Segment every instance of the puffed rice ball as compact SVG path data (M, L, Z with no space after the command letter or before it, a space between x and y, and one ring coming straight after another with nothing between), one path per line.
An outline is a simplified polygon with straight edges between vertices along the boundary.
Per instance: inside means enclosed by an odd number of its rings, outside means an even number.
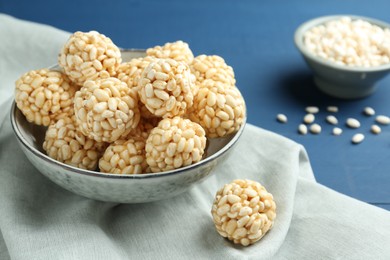
M206 144L205 132L200 125L189 120L178 117L167 118L160 121L157 127L152 130L146 142L146 158L147 162L150 167L152 172L158 172L171 170L185 166L188 166L201 160Z
M139 174L148 172L148 166L146 162L145 153L145 138L139 136L135 136L128 139L117 140L108 147L99 161L99 165L100 171L105 173L124 174Z
M210 79L234 86L236 82L233 69L232 67L227 65L222 57L215 55L200 55L195 57L190 67L191 68L191 72L195 75L196 79L196 84L201 84L205 79Z
M194 56L188 44L182 41L178 41L171 43L167 43L163 46L156 46L152 48L148 48L146 52L148 56L152 56L158 58L169 58L173 59L177 61L181 61L187 63L188 65L192 63L194 59Z
M73 114L73 98L78 88L70 82L66 75L60 72L46 69L28 71L18 79L15 84L15 99L17 106L25 116L28 121L38 125L46 126L67 115Z
M75 113L78 126L83 134L99 142L113 142L125 136L134 128L138 125L140 118L140 113L137 105L138 99L136 91L130 88L123 82L118 79L112 78L100 79L95 81L87 80L79 91L76 92L74 101Z
M117 73L117 78L123 81L130 87L132 87L136 88L138 86L138 82L141 76L143 70L149 65L151 61L155 60L155 58L149 56L145 56L147 57L135 58L133 59L128 62L121 63L118 68Z
M194 79L190 72L189 68L187 64L170 59L157 59L151 62L144 70L139 81L139 95L140 99L146 106L149 111L157 117L170 118L177 116L183 115L193 103L193 98L197 91L197 87L195 86L193 81Z
M209 80L205 80L201 85L198 92L195 96L193 106L190 110L188 116L191 120L200 124L205 129L207 137L212 138L219 137L223 137L235 132L239 129L243 122L246 114L245 102L240 92L237 87L228 85L218 81Z
M59 120L55 123L51 124L48 128L45 135L45 140L43 144L43 148L46 152L48 156L60 162L80 168L90 170L95 170L99 159L107 146L105 143L99 143L92 139L85 137L81 132L77 130L76 124L74 116L70 117L69 116Z
M216 194L211 211L213 219L217 232L222 236L232 241L236 244L247 246L256 242L262 238L273 226L276 215L276 205L271 194L259 183L251 180L242 180L238 179L229 184L225 184Z
M116 71L122 60L121 57L121 53L118 47L106 36L95 31L85 32L80 32L78 31L71 35L59 54L58 61L60 65L71 80L81 86L83 85L85 81L89 79L93 80L99 78L97 77L105 78L116 75Z
M147 56L140 58L133 59L129 62L121 63L118 69L117 78L126 83L130 88L134 88L138 90L138 82L144 69L156 58ZM140 100L138 105L141 115L141 117L146 118L151 118L155 117L146 107Z

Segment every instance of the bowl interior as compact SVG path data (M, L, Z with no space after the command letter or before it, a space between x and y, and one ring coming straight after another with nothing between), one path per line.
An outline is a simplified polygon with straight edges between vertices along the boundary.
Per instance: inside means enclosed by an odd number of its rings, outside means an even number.
M57 161L47 156L42 147L45 136L45 133L47 128L42 126L38 126L28 122L25 117L14 103L11 113L11 123L14 131L21 144L36 156L51 163L59 165L65 170L71 171L87 175L108 178L138 178L157 177L163 175L176 174L207 163L213 160L223 154L235 144L243 132L246 121L246 117L239 130L239 131L226 137L208 139L206 150L204 156L200 162L174 170L158 173L152 173L128 175L122 175L105 173L101 173L97 171L91 171L77 168ZM145 51L141 50L122 50L122 58L124 62L131 60L131 59L145 56ZM58 69L58 66L53 66L54 69Z
M372 67L351 67L337 64L333 62L319 57L307 49L304 43L304 35L306 31L314 27L325 23L330 21L339 19L343 17L349 17L353 20L358 20L358 19L366 21L370 23L378 26L384 29L386 28L390 29L390 24L379 20L362 16L350 15L338 15L324 16L313 19L306 22L300 25L295 32L294 37L294 41L296 46L304 56L328 67L334 68L340 70L356 72L364 72L388 70L390 69L390 63L378 66Z

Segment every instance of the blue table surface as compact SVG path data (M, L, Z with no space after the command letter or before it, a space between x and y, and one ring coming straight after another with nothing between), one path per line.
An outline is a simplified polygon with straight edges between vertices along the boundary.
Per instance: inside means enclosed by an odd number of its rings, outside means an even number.
M378 114L390 115L390 77L383 79L378 85L377 91L367 98L349 101L332 98L321 93L314 85L311 72L294 46L293 37L295 29L302 23L314 17L335 14L351 14L367 16L390 22L390 1L386 0L369 1L365 0L353 1L328 0L324 1L283 1L279 0L245 1L182 1L178 0L166 1L84 1L0 0L0 12L12 15L19 18L48 24L70 32L96 30L110 37L118 46L126 48L146 48L179 39L188 42L195 55L204 54L215 54L224 57L227 63L234 68L238 85L247 103L248 119L250 123L282 135L304 145L308 153L317 181L335 190L358 199L390 210L390 126L383 127L380 135L373 135L368 130L374 119L363 115L361 111L366 105L375 108ZM304 115L304 108L309 105L319 106L321 110L316 119L324 129L320 135L299 135L296 130ZM327 105L336 105L340 108L337 116L344 131L342 135L337 137L331 135L332 127L324 122L327 113L325 109ZM355 117L361 121L362 127L357 130L347 129L343 123L347 117ZM364 142L358 145L351 144L351 136L358 131L366 135ZM285 113L289 120L287 124L280 124L275 119L276 113Z

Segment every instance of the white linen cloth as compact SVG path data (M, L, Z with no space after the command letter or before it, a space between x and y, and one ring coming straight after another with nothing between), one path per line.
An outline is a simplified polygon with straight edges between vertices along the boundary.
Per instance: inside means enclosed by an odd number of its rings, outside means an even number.
M24 21L0 14L0 225L0 259L390 259L390 212L356 200L338 193L315 182L307 154L302 146L281 136L251 125L247 125L242 137L229 160L214 175L185 193L172 199L142 204L119 204L94 201L71 193L58 186L39 173L29 162L18 145L10 125L9 114L15 80L26 71L45 67L56 63L57 54L70 34L51 27ZM248 247L237 246L224 239L215 231L210 212L214 195L219 188L237 178L259 181L273 194L277 204L277 217L273 228L260 242Z

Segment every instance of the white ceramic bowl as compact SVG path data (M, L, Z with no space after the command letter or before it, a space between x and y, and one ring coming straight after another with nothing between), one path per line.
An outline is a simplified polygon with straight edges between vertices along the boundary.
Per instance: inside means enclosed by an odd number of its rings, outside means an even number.
M226 159L232 149L239 139L245 127L246 117L238 132L229 136L222 138L209 139L204 158L199 162L189 166L166 172L130 175L107 174L94 171L85 170L70 166L55 160L46 155L42 149L46 128L29 123L14 103L10 116L13 129L21 148L29 160L41 173L60 186L74 193L93 199L104 201L123 203L138 203L154 201L165 199L175 196L187 190L196 183L200 182L215 172L217 166L221 165ZM125 62L132 58L145 56L144 51L134 50L122 51L122 57Z
M296 31L294 37L295 44L310 68L313 70L315 83L320 90L334 97L349 99L360 98L370 95L375 91L377 82L388 74L390 70L390 63L383 65L369 68L359 67L350 67L337 64L331 61L326 60L317 56L306 48L304 44L304 36L305 32L313 27L320 25L332 20L336 20L346 16L350 17L354 20L359 19L364 20L383 28L390 28L390 25L384 22L374 19L361 16L349 15L333 15L316 18L308 21L299 26Z

